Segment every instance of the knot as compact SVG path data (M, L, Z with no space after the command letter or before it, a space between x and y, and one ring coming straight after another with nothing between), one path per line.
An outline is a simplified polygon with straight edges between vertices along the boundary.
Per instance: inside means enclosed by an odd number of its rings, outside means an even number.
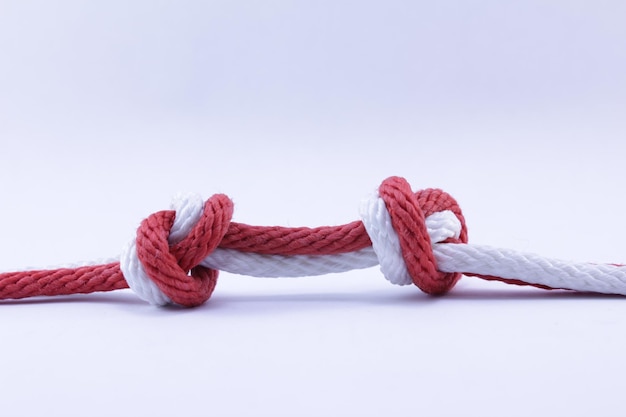
M212 196L205 204L199 196L178 197L171 206L175 210L162 211L152 214L142 222L137 232L136 239L132 240L121 256L120 267L127 282L140 298L157 305L177 304L190 307L202 304L211 296L217 281L218 271L200 265L201 261L217 248L228 229L233 213L233 203L227 196L220 194Z
M405 285L413 283L428 294L443 294L452 288L460 278L461 273L446 273L438 271L432 245L439 242L456 243L467 243L467 231L464 218L458 204L450 195L439 189L428 189L413 193L407 181L399 177L390 177L383 182L376 193L361 205L361 216L385 278L396 285Z

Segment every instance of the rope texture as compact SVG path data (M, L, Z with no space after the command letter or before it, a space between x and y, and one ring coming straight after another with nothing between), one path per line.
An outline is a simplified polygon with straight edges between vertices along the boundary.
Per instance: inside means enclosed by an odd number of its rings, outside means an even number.
M260 277L309 276L369 267L379 264L384 277L396 285L414 284L426 293L437 295L449 291L463 274L515 284L626 295L626 268L619 265L601 265L560 261L515 251L467 243L467 228L460 207L450 195L438 189L427 189L414 193L404 178L392 177L384 181L375 193L363 201L360 210L362 220L343 225L312 228L302 227L297 228L253 226L232 222L233 202L223 194L214 195L205 202L197 195L180 196L174 200L171 210L154 213L142 222L134 238L124 250L119 262L70 268L2 273L0 277L0 300L106 291L131 287L142 299L156 305L177 304L190 307L202 304L210 297L216 285L219 270Z

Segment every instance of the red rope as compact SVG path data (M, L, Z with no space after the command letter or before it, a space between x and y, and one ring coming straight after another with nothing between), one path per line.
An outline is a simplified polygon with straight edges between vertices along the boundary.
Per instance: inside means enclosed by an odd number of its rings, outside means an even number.
M199 305L208 299L215 288L218 272L198 265L206 257L217 247L255 253L279 255L331 255L359 250L372 245L361 220L343 225L312 228L302 227L293 228L253 226L231 222L233 207L231 200L225 195L215 195L206 202L202 218L184 240L172 246L168 245L168 236L176 215L175 211L163 211L153 214L143 221L137 232L137 253L148 275L165 295L178 304L186 306ZM461 210L453 198L441 190L429 189L413 193L404 178L392 177L383 182L378 191L390 214L393 226L399 236L404 260L414 283L424 291L431 294L441 294L453 287L462 274L440 273L437 269L424 219L432 213L444 210L452 210L463 225L459 239L450 239L446 242L467 242L467 230ZM2 273L0 277L0 299L16 299L43 295L47 296L97 292L128 288L118 263L61 269ZM518 281L486 276L482 278L526 285L530 284Z
M267 227L263 226L253 226L232 222L220 246L221 248L234 249L246 252L254 252L264 254L297 255L320 255L344 253L359 250L371 246L371 242L361 221L356 221L348 224L337 226L326 226L314 228L301 227L291 228L276 226Z
M72 269L66 268L51 270L41 270L4 273L0 274L0 299L17 299L43 295L44 296L66 295L73 294L106 291L129 288L119 268L119 262L102 265L81 267Z

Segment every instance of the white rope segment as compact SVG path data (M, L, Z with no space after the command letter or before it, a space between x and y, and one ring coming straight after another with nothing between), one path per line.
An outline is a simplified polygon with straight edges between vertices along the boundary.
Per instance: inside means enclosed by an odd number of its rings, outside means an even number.
M261 254L249 252L243 252L235 250L218 248L201 262L202 266L235 274L269 278L314 276L327 274L344 272L355 269L363 269L378 265L378 260L371 246L357 251L333 255L294 255L290 256Z
M611 294L621 294L626 295L626 267L608 264L598 264L579 262L570 262L509 249L497 248L485 245L469 244L436 244L433 248L439 271L448 272L458 272L492 276L518 280L533 284L540 284L555 288Z

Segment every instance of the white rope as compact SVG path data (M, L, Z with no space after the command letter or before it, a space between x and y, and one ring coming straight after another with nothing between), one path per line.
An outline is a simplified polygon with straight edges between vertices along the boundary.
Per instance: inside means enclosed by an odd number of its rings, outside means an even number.
M372 242L373 249L377 257L380 264L380 269L386 279L393 284L398 285L408 285L413 282L402 256L402 252L398 236L392 226L390 215L383 200L379 196L377 192L363 201L360 208L360 214L365 228Z
M597 264L578 262L571 262L543 257L538 255L507 249L496 248L484 245L466 244L439 244L434 246L434 253L437 261L438 269L444 272L459 272L493 276L519 280L529 283L546 285L550 287L611 294L626 294L626 267L606 264Z
M242 252L235 250L218 248L201 262L202 266L236 274L258 277L274 278L283 277L302 277L344 272L355 269L362 269L375 266L379 263L371 246L358 251L332 255L295 255L289 256L260 254L248 252Z

